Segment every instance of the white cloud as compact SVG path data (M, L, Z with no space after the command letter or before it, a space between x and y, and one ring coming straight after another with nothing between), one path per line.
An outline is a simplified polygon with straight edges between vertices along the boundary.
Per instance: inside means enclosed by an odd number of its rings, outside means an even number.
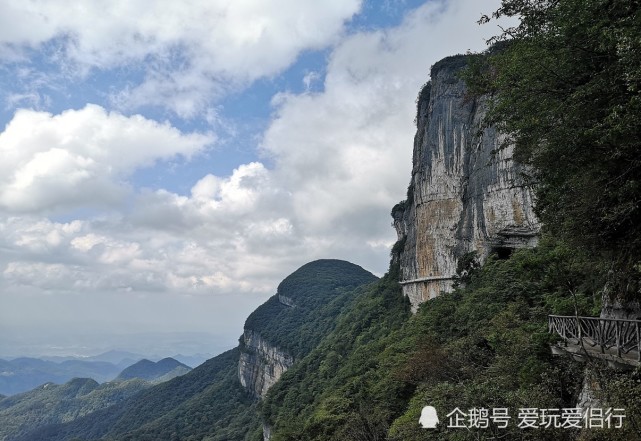
M302 50L323 48L336 41L345 22L360 9L361 0L249 0L172 1L121 0L105 3L97 0L80 2L72 0L45 1L29 0L10 0L3 3L3 12L0 18L0 47L5 51L22 47L36 48L57 38L60 47L56 55L60 63L72 65L83 72L94 67L105 69L140 63L147 77L144 81L120 92L113 99L122 106L133 107L148 104L167 106L182 116L188 117L205 108L206 103L222 88L235 84L244 84L260 77L273 75L290 65Z
M257 162L241 165L229 176L206 175L194 183L189 194L181 195L166 190L144 191L136 195L131 209L82 224L82 228L22 219L28 227L9 246L18 254L32 243L48 245L30 252L44 256L52 250L81 266L86 274L78 280L97 280L95 288L105 287L103 280L118 279L120 285L142 290L172 289L270 291L287 271L311 259L321 257L340 257L355 260L379 272L385 269L388 248L395 236L390 226L389 209L404 195L409 176L416 94L431 64L443 56L483 46L482 29L476 28L474 2L467 0L447 6L429 3L411 14L400 27L383 32L359 33L344 40L331 55L322 93L283 94L276 98L276 117L265 134L261 150L276 164L272 170ZM95 198L104 182L117 186L117 176L166 156L194 154L210 140L202 135L185 135L172 128L138 117L127 118L92 105L80 111L70 111L57 116L22 110L0 137L0 146L8 152L0 200L9 210L32 208L34 212L79 199L72 189L97 188L86 197ZM15 266L5 277L21 274ZM438 40L444 43L432 46L424 42ZM49 188L66 189L51 195Z
M289 254L296 247L294 229L278 201L278 190L273 188L270 174L260 162L241 166L224 179L209 174L193 185L191 196L182 196L163 190L139 194L132 211L92 220L78 220L67 223L50 221L37 216L0 216L0 247L7 251L0 259L1 284L60 292L95 291L170 292L186 294L245 292L268 292L274 288L273 281L281 275L283 261L294 262L298 256Z
M400 26L383 31L357 33L341 40L330 56L321 92L283 93L274 98L274 118L263 137L261 150L273 167L256 162L238 166L228 177L208 174L192 182L191 191L181 195L167 190L131 192L122 182L132 170L177 155L195 155L213 141L208 135L184 134L171 127L138 117L125 117L94 106L57 115L21 110L0 137L0 202L5 212L0 214L0 292L100 292L106 298L121 291L120 302L127 304L126 296L170 294L174 296L270 295L283 277L312 258L345 258L381 274L385 270L390 246L395 237L388 211L404 194L409 179L414 129L415 99L421 85L428 79L429 67L444 56L484 48L483 37L495 32L490 28L479 28L475 23L481 13L494 9L499 1L460 0L451 2L430 2L410 14ZM43 219L42 213L66 207L84 207L100 200L105 206L119 196L119 191L132 197L131 208L108 211L103 217L66 223ZM164 47L164 39L180 40L171 34L185 32L177 26L149 44ZM212 322L229 316L234 302L210 313ZM243 61L226 54L230 72L244 70ZM235 35L236 44L247 44L261 32ZM123 44L116 40L113 54L95 55L107 63ZM79 45L77 56L92 49ZM338 3L328 3L347 14ZM97 36L91 47L101 47Z
M19 110L0 135L0 154L4 160L0 163L0 208L12 212L56 212L62 209L90 205L109 205L119 202L126 193L125 178L136 169L151 165L160 160L169 160L178 156L188 158L201 151L214 141L214 136L194 133L185 135L167 123L161 124L138 115L127 117L115 112L108 112L97 105L88 105L82 109L66 111L58 115L30 110Z

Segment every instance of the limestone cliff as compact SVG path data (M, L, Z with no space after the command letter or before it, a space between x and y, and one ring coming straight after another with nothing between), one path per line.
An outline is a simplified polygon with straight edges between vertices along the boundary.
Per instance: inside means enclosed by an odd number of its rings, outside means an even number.
M409 298L415 310L421 303L451 289L459 259L467 253L477 251L481 262L493 251L504 254L515 248L536 245L539 223L533 211L532 195L523 178L524 168L513 160L513 147L500 148L505 138L492 127L482 128L482 121L488 110L487 97L469 97L464 81L457 76L467 63L465 55L445 58L432 67L430 81L420 93L417 105L417 131L414 142L412 176L406 200L394 207L392 214L399 241L401 280L404 294Z
M288 353L273 346L265 340L255 331L246 329L243 335L244 349L241 353L239 364L239 379L244 388L257 398L263 398L271 386L276 383L283 373L293 365L294 361L293 357Z
M256 330L246 328L241 339L241 353L239 361L239 379L243 387L256 398L264 398L265 394L294 363L294 359L292 355L265 340ZM279 292L272 299L277 303L288 308L296 308L294 300Z

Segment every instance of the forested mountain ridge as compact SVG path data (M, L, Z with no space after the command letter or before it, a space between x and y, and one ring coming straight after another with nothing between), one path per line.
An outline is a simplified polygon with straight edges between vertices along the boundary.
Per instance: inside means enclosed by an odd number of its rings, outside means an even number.
M76 378L62 385L47 383L28 392L11 396L0 400L0 440L4 441L12 439L45 425L67 422L123 401L151 385L142 380L137 379L99 384L94 380L87 378Z
M354 297L351 291L360 286L375 281L376 277L358 266L351 263L337 260L326 259L315 261L304 265L286 278L279 285L276 294L250 315L246 321L240 347L239 378L244 387L256 397L263 397L267 392L292 365L311 351L331 331L341 310L351 303Z

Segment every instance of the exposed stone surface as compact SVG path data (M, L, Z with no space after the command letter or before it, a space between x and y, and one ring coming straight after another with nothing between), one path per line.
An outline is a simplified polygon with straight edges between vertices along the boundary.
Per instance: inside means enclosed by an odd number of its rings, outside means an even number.
M281 304L288 306L293 308L296 307L294 300L289 297L286 296L279 293L278 295L278 299Z
M257 398L263 398L271 386L276 383L283 373L289 369L294 363L293 357L284 351L271 345L260 336L257 332L246 329L243 335L243 339L245 347L241 354L239 364L239 378L242 385Z
M602 318L611 318L631 320L641 320L641 303L638 301L633 301L627 300L623 301L620 299L612 298L606 290L603 296L603 304L600 316Z
M412 177L406 201L396 206L392 213L394 223L401 245L400 258L403 293L409 297L414 309L421 303L451 289L459 258L471 251L477 251L481 262L493 251L509 252L510 249L536 245L539 223L533 211L532 191L525 185L523 174L525 169L512 159L513 147L500 148L505 138L492 127L481 129L481 124L488 109L487 98L467 96L465 83L457 76L466 63L466 56L457 56L444 59L433 66L430 81L420 93L417 112L417 131L414 144Z
M270 441L271 439L271 426L267 425L268 424L263 423L263 437L264 441Z
M576 407L582 409L582 412L586 412L590 408L597 408L601 407L603 403L596 397L601 388L593 373L588 368L584 372L583 386L578 398Z

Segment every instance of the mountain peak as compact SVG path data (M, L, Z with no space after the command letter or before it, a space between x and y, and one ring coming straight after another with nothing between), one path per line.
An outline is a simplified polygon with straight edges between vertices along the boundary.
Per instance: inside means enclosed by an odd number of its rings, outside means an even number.
M154 362L147 359L143 359L123 370L115 380L126 380L136 378L142 379L148 381L152 381L164 376L177 369L181 370L184 373L192 369L190 367L170 357L168 357L156 362Z

